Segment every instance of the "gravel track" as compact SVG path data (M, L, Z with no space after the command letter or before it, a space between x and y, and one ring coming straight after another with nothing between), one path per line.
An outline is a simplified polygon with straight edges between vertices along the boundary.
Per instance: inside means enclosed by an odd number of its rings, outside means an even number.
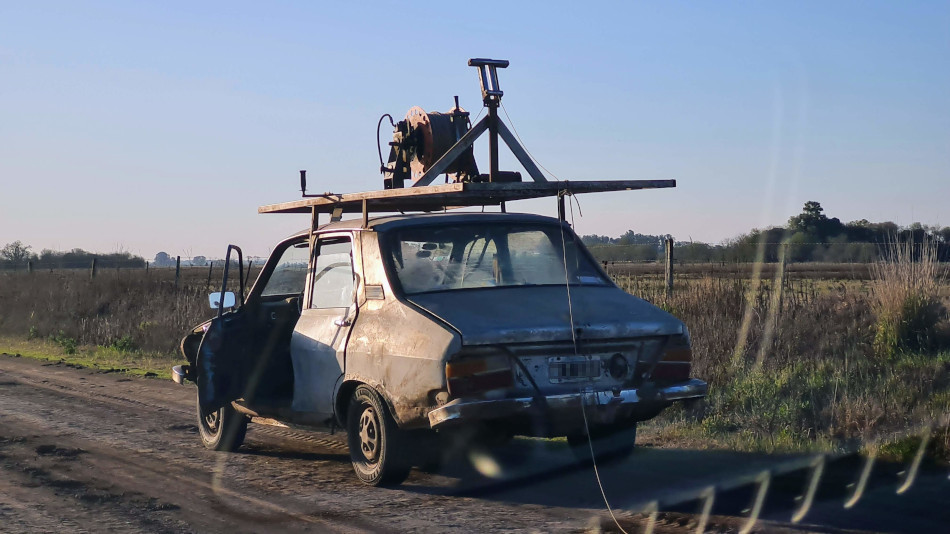
M245 445L238 453L219 453L203 449L198 439L194 411L195 389L160 380L143 379L2 355L0 361L0 527L3 532L274 532L580 532L614 525L605 515L601 494L590 467L574 464L565 446L539 440L518 440L496 459L501 468L496 477L481 476L468 462L457 462L438 474L414 470L404 485L394 489L370 488L359 483L352 472L343 435L251 424ZM645 521L629 512L645 502L755 474L790 458L719 451L685 451L645 448L624 464L601 468L606 493L626 526L641 530ZM919 530L922 524L900 521L900 511L890 511L890 521L868 523L868 513L840 514L841 506L831 499L816 504L814 516L825 526L798 527L787 523L791 504L772 506L768 522L758 524L755 531L831 531L856 527L887 531L915 531L899 527L908 524ZM740 494L718 498L712 531L736 531L744 519L739 517L749 496ZM945 473L921 476L922 493L913 498L915 505L945 502L950 488ZM688 509L661 514L655 532L687 532L695 529L696 517ZM933 525L946 524L950 517L944 505L933 518ZM792 503L796 492L785 495Z

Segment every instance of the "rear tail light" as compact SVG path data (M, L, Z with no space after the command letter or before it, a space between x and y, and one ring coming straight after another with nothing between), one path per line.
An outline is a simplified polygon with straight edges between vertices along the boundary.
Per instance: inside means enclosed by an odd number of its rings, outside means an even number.
M508 356L501 354L496 354L485 356L472 356L462 357L446 363L446 376L449 393L454 397L464 396L499 389L510 388L514 383L511 365Z
M659 381L685 381L690 378L692 355L691 347L678 340L674 340L667 349L660 361L658 362L653 371L652 378Z

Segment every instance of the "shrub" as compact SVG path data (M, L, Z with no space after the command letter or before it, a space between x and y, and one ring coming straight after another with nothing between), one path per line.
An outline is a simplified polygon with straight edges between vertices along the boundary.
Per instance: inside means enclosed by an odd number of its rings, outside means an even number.
M114 339L110 342L108 346L113 349L119 352L132 352L136 349L134 341L131 335L125 335Z
M50 341L51 341L61 346L66 354L75 354L78 344L75 338L69 337L61 330L58 333L50 336Z
M936 332L936 328L944 312L938 294L939 287L946 270L937 262L937 246L932 242L924 242L917 252L913 243L909 241L901 243L896 241L889 244L884 257L873 268L872 305L876 318L873 343L875 354L881 358L892 359L899 350L914 350L931 348Z

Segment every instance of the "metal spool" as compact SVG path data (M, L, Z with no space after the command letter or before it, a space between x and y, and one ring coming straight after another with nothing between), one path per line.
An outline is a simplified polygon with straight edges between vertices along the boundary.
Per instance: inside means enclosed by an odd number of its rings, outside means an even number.
M412 136L416 141L415 150L410 162L411 181L416 181L437 161L449 150L468 129L468 115L462 108L455 108L446 113L428 112L417 106L408 111L405 118ZM456 182L477 175L472 147L471 147L446 169L447 174L456 174Z

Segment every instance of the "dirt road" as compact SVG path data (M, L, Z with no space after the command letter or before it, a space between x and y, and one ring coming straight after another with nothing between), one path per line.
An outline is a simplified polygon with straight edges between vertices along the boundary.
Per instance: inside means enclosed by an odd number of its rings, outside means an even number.
M342 434L313 433L260 425L250 426L246 444L238 453L216 453L202 448L196 434L193 387L180 387L168 381L132 378L0 355L0 530L7 532L272 532L400 531L405 532L580 532L612 527L591 467L575 464L564 446L540 440L518 440L498 457L480 460L482 475L463 461L436 474L414 470L408 481L398 489L367 488L354 479ZM743 522L754 488L745 483L763 471L806 459L714 451L686 451L645 448L624 463L601 468L605 492L625 526L640 532L648 520L630 513L656 498L667 511L658 517L656 532L690 532L697 527L696 502L678 498L715 485L719 490L708 530L736 532ZM840 506L845 487L820 492L802 527L788 523L806 481L793 475L775 480L756 531L779 531L856 529L917 532L948 524L950 514L944 505L950 489L945 473L921 472L912 490L898 497L893 493L898 480L885 471L872 484L861 504L849 511Z

